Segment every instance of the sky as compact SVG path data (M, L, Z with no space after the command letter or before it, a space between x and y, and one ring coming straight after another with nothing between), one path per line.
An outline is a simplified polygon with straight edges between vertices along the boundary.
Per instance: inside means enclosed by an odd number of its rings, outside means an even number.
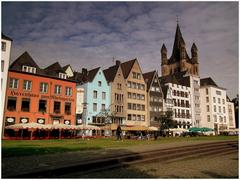
M168 58L171 56L177 22L176 23L177 15L182 34L185 41L188 54L191 58L191 48L193 41L197 45L199 56L200 78L211 77L216 82L218 86L226 88L229 97L234 98L238 92L238 25L238 2L73 2L69 3L63 2L2 2L2 32L13 39L11 62L12 62L25 51L29 53L39 66L43 68L57 61L63 66L70 63L75 71L79 71L83 68L91 69L99 66L106 68L114 64L114 60L121 60L122 62L136 58L138 59L143 72L157 70L161 76L161 57L160 50L163 43L166 45L168 52Z

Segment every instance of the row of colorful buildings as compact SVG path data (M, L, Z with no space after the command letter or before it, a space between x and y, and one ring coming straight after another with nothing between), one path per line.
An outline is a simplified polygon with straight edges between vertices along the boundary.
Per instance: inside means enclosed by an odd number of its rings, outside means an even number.
M181 33L179 25L177 25L174 43L171 57L167 59L167 49L163 43L161 51L161 60L162 58L161 70L163 76L159 77L158 72L154 70L150 72L143 73L140 65L137 59L122 62L117 60L114 65L106 69L99 67L90 70L83 68L79 71L74 71L70 65L62 66L56 62L44 68L39 67L28 52L25 52L21 55L9 66L10 54L12 40L2 34L2 74L1 85L2 90L1 97L1 119L3 119L3 127L13 124L34 122L42 124L64 124L68 125L87 124L99 126L104 126L108 124L113 130L118 125L133 127L139 126L144 127L148 127L152 126L159 127L159 119L162 113L169 110L173 112L173 118L177 123L179 128L187 129L191 127L207 127L215 129L217 133L222 130L235 129L234 107L227 96L226 89L220 87L210 78L200 79L198 61L198 50L194 42L191 49L191 58L187 53L184 40Z

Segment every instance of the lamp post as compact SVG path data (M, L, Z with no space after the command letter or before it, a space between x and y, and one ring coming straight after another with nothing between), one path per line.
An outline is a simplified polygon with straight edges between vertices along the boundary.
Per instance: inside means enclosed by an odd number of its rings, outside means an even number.
M83 122L83 139L85 135L85 130L87 118L87 107L88 103L84 102L83 104L82 102L83 108L83 113L81 114L83 114L82 118Z

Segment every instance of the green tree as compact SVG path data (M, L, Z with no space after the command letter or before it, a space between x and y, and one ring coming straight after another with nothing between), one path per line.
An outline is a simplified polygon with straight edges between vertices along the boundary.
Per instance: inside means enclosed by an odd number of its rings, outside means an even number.
M166 129L168 133L170 128L174 128L178 125L177 124L173 119L173 111L167 111L165 112L161 115L159 119L160 129L160 135L161 133L161 136Z

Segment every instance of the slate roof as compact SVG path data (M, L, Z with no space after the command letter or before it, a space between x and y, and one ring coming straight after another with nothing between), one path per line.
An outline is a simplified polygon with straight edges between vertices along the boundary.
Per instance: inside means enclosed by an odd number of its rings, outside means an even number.
M54 63L44 69L39 67L33 59L29 54L28 52L25 52L21 55L10 65L9 70L14 71L22 72L22 66L24 65L34 67L36 68L36 75L39 75L47 77L55 78L59 79L64 80L74 81L74 78L70 78L64 79L59 78L59 72L64 73L66 73L65 72L59 63L57 62Z
M144 73L143 76L145 81L147 85L147 92L149 90L152 82L155 74L156 72L157 71L152 71L150 72Z
M63 66L62 68L65 72L70 65L70 69L71 68L70 64Z
M126 79L128 76L134 64L137 59L135 57L135 59L127 61L123 63L121 63L121 66L124 78Z
M33 59L29 54L29 53L25 51L22 55L21 55L10 65L9 69L18 71L22 71L22 66L24 65L34 67L37 69L38 72L40 69L39 67Z
M216 83L213 81L211 77L207 77L207 78L200 79L200 86L210 86L208 85L218 87Z
M12 39L2 33L2 39L9 40L10 41L14 41Z
M161 87L163 94L165 100L166 98L169 87L167 86L161 86Z
M117 65L113 65L115 66L112 66L107 69L103 70L103 72L108 83L111 82L113 82L117 73L119 66Z
M190 77L188 76L184 77L185 74L186 76L187 71L182 71L184 72L177 72L171 75L165 76L163 76L159 78L161 86L162 85L164 85L166 83L171 83L180 85L190 87Z

